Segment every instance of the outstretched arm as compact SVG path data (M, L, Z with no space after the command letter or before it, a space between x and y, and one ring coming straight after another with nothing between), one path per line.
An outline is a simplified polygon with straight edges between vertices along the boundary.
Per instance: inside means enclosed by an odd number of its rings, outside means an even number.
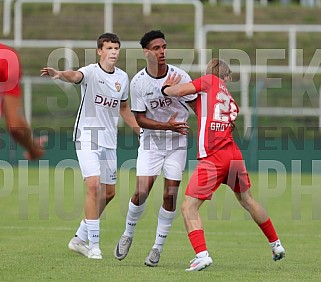
M53 78L54 79L59 79L66 82L75 83L80 83L83 78L83 74L79 71L74 71L70 70L64 71L59 71L53 68L47 67L46 67L41 70L41 76L43 76L47 75Z
M171 96L183 96L196 93L196 89L192 83L188 83L178 84L181 80L181 76L175 73L171 75L169 74L167 78L163 84L161 91L164 95Z
M164 85L162 88L162 93L168 96L183 96L196 93L196 90L193 84L191 83L177 84L172 86L164 84Z

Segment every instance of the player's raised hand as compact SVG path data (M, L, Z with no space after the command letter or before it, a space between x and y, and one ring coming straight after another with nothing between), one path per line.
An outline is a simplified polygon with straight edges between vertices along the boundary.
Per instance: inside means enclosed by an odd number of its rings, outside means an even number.
M167 78L163 84L163 86L168 85L170 86L178 84L181 81L182 75L178 74L175 72L171 75L170 73L167 77Z
M60 77L60 72L56 70L53 68L48 67L44 67L41 71L41 75L39 76L43 76L47 75L53 78L54 79L59 79Z
M178 112L177 112L173 114L168 121L168 122L170 125L170 130L177 132L184 135L187 135L188 133L189 126L188 125L186 122L176 122L175 118L177 117Z

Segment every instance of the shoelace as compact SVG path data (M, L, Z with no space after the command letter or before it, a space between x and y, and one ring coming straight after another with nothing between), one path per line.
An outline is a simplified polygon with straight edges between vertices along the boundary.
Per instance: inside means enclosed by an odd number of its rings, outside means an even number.
M130 237L125 237L125 240L122 241L122 245L126 245L126 244L130 243Z
M158 250L157 249L153 249L151 254L150 259L151 261L155 261L155 263L158 259Z

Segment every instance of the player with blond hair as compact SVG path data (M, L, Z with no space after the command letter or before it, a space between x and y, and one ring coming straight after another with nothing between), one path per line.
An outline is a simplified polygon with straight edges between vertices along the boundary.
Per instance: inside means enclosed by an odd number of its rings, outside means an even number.
M198 92L196 112L198 119L198 156L199 162L188 184L182 206L182 211L186 228L190 242L197 256L191 262L187 271L196 271L201 270L212 264L213 261L208 252L205 239L202 221L198 211L205 200L210 200L213 194L223 182L231 188L240 204L247 210L267 238L271 246L273 260L280 260L285 256L285 252L272 223L265 210L252 196L250 189L250 180L244 164L242 154L233 139L232 131L239 109L235 101L227 88L225 83L231 79L231 71L229 67L224 61L214 58L209 62L205 75L198 78L189 83L177 84L180 80L180 75L169 76L162 87L162 93L167 97L180 97Z

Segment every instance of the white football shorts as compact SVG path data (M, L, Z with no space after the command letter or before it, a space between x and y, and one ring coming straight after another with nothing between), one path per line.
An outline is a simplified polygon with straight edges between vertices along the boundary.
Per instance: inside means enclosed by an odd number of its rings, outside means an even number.
M111 149L99 146L94 143L90 142L84 142L76 141L75 143L77 156L82 174L83 178L94 176L100 176L100 183L107 184L116 184L117 174L117 162L116 149Z
M185 169L187 153L186 148L179 148L175 150L144 150L140 148L138 149L138 153L136 169L136 176L153 176L160 175L162 168L165 179L181 181L182 175Z

